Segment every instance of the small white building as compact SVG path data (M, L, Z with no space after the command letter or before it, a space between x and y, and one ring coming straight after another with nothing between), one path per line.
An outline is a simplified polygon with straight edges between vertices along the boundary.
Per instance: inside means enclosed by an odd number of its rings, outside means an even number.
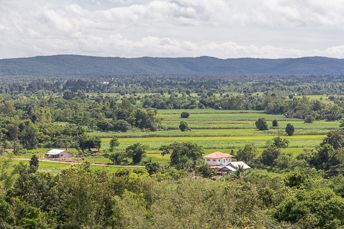
M219 171L223 173L236 171L239 167L242 167L244 170L252 168L245 163L246 162L241 161L237 161L235 162L231 162L227 165L223 167L218 170Z
M45 154L47 158L68 158L72 157L72 154L66 151L67 150L57 149L52 149L50 150Z
M207 165L210 166L223 166L228 165L231 161L232 155L220 152L215 152L210 154L209 154L203 157L204 158Z

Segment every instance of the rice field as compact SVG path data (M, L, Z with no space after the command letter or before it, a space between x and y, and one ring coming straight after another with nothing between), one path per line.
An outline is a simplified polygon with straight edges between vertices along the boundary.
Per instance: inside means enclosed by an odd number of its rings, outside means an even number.
M247 144L253 144L257 147L263 147L276 136L283 136L290 141L289 148L313 148L321 142L327 132L339 128L339 122L315 121L314 123L308 124L299 119L290 119L286 118L282 115L276 115L266 114L262 112L242 110L237 111L229 110L193 109L195 110L159 110L158 115L162 122L163 130L154 132L133 130L125 133L107 132L92 132L91 135L100 136L102 139L102 149L108 149L111 137L115 136L119 138L120 143L119 150L123 150L128 146L138 142L148 146L150 151L157 152L160 146L170 144L174 142L191 142L200 145L205 149L235 149L243 146ZM265 118L271 128L266 131L260 131L255 128L255 121L259 118ZM295 132L294 136L285 136L285 127L289 123L294 124ZM188 122L191 131L181 132L178 127L181 120ZM183 111L190 112L190 117L186 119L181 119L179 114ZM278 120L279 124L278 128L272 128L271 125L272 120Z
M222 110L200 109L194 109L192 110L158 110L158 115L161 120L163 129L155 132L148 131L132 130L125 133L111 132L89 132L90 135L101 137L103 151L108 149L111 138L115 136L119 138L120 146L115 150L120 152L130 145L140 143L148 147L147 154L144 161L149 161L158 162L162 164L168 164L169 160L169 155L163 157L160 153L159 148L163 145L167 145L176 142L188 142L197 144L203 147L204 153L208 153L216 151L231 152L231 149L235 151L247 144L252 144L256 146L261 153L268 143L276 136L282 136L290 141L289 147L281 151L296 155L304 151L304 149L312 149L321 143L327 132L339 128L339 122L316 121L308 125L299 119L290 119L286 118L282 115L273 115L255 111L245 110ZM259 118L266 118L270 129L266 131L260 131L255 128L255 121ZM107 158L101 157L89 157L84 160L93 163L102 163L104 164L112 162ZM295 128L295 135L290 137L285 135L285 127L287 123L293 124ZM191 131L181 132L178 127L181 120L188 122ZM42 156L47 149L40 149L22 156L27 157L33 153L37 153ZM180 119L180 113L184 111L190 112L190 117L186 119ZM279 124L278 128L272 128L271 125L272 120L278 120ZM47 169L54 165L45 164L41 164ZM100 169L107 169L105 167Z

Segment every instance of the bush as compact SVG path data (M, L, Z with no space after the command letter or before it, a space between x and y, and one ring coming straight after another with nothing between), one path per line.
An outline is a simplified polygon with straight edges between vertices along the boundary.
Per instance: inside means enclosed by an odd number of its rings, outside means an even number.
M272 123L273 128L274 127L278 127L278 120L273 120Z
M302 190L291 196L289 196L278 206L277 206L275 211L274 216L277 220L282 221L299 224L299 228L339 228L339 226L344 224L344 199L338 196L330 189L325 188L323 189L318 189L310 191L306 191Z
M332 131L328 133L325 139L323 140L322 145L327 144L328 144L332 145L334 149L339 149L343 147L344 147L344 130L335 130L337 131Z
M160 164L157 162L149 162L147 163L146 163L145 167L148 173L151 175L155 174L159 172L161 168L160 169Z
M285 130L288 136L292 136L293 135L295 130L293 125L289 123L288 123Z
M187 112L182 112L180 116L182 118L187 118L191 115Z
M215 171L212 169L210 169L207 165L203 165L198 168L198 172L202 177L209 178L215 175Z
M274 146L270 146L262 152L261 158L261 162L265 165L270 166L274 165L275 160L277 159L280 154L280 149Z
M305 123L313 123L315 119L312 115L309 115L305 117L304 122Z
M268 130L268 125L265 119L263 118L259 118L255 123L256 126L258 130Z
M189 131L190 129L187 123L188 122L182 121L181 120L179 127L180 130L184 132L185 131Z
M127 121L123 120L116 120L118 121L114 121L112 124L113 126L113 130L119 132L125 132L129 130L131 126L130 125Z
M292 172L286 175L284 179L284 184L289 187L295 187L299 188L307 181L308 177L304 172L298 170L293 172Z
M257 153L257 149L252 144L250 145L246 145L242 148L240 148L236 156L236 159L240 161L249 162L251 162L255 157Z
M137 143L132 145L131 145L126 148L125 152L127 156L132 158L133 164L137 164L140 163L143 157L146 153L146 151L145 151L147 147L139 143Z
M278 148L287 148L289 143L290 142L286 139L284 139L280 137L277 137L273 139L273 145Z

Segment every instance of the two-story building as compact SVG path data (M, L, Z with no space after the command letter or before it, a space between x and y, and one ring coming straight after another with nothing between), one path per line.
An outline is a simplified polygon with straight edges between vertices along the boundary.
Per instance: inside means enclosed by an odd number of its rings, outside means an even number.
M233 155L220 152L214 152L203 157L205 161L209 168L214 169L219 173L224 174L228 172L235 171L240 167L244 169L245 170L251 168L245 162L241 161L232 161Z
M232 155L220 152L216 152L209 154L203 157L204 158L207 165L210 166L225 166L229 164L230 163L233 156Z

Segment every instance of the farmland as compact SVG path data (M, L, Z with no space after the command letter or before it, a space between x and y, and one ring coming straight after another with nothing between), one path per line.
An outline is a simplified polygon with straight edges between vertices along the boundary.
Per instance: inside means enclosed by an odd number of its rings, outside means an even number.
M294 136L284 137L291 141L290 148L308 148L313 147L319 144L326 133L331 130L338 128L339 123L334 121L316 121L310 124L303 123L303 120L285 118L281 115L269 115L261 112L243 111L223 111L206 109L204 110L186 110L190 115L189 119L184 119L180 118L180 113L185 110L159 110L158 117L161 118L164 130L154 132L136 131L130 131L125 133L103 132L94 132L91 134L102 137L102 146L105 150L109 145L110 137L115 136L119 137L121 144L118 149L124 149L129 145L138 142L147 145L151 151L157 151L161 145L165 145L175 142L191 142L201 145L206 151L235 149L246 144L253 144L259 147L264 147L268 141L277 136L282 136L286 135L284 130L287 123L292 123L295 127L296 131ZM279 125L276 129L271 127L266 131L261 131L257 130L254 123L259 118L265 118L271 125L271 121L275 119L279 121ZM181 132L178 128L179 122L182 120L187 121L192 131Z
M161 146L170 144L176 142L186 142L198 144L204 149L204 153L209 153L214 151L231 152L231 150L235 151L248 144L252 144L258 148L258 152L261 152L272 139L277 136L282 136L290 141L288 148L283 149L283 152L290 153L295 156L307 149L312 149L321 143L326 133L332 130L337 129L339 125L339 121L315 121L312 123L304 123L304 120L286 118L282 115L273 115L258 111L244 110L225 110L197 109L183 110L172 109L168 110L158 110L158 116L161 120L162 126L161 130L153 132L149 131L131 130L127 132L107 132L95 131L88 133L92 136L100 136L102 145L101 150L106 151L109 147L110 141L112 137L118 137L120 144L116 149L117 152L123 151L127 147L136 143L140 143L148 147L145 161L159 162L163 165L167 165L169 160L169 156L161 156L159 149ZM265 118L270 126L269 130L263 131L256 130L255 121L259 118ZM110 159L100 156L86 158L85 161L92 163L111 163ZM47 150L42 148L31 151L19 157L29 158L33 154L37 154L42 157ZM296 130L294 136L286 136L285 127L287 123L293 124ZM178 129L179 122L183 120L187 122L192 130L183 132ZM190 113L190 117L186 119L179 118L182 111L186 111ZM279 127L271 127L272 120L278 120ZM47 164L44 166L48 171L50 166L53 171L56 164ZM64 169L67 165L58 165ZM76 152L73 148L71 152Z
M340 95L321 94L301 96L299 88L292 92L288 90L266 91L265 87L273 88L263 82L252 87L263 91L252 91L250 84L241 85L242 92L228 92L222 84L212 90L212 82L199 92L198 85L190 86L183 92L183 85L170 83L159 93L153 93L154 86L146 83L130 85L120 93L109 93L110 89L102 84L97 86L92 82L81 84L71 81L63 84L66 88L53 92L49 91L18 93L15 86L6 89L14 94L4 94L0 106L0 140L1 144L0 185L5 194L0 206L12 211L7 215L16 214L17 219L32 217L26 215L22 216L19 206L28 206L28 210L40 211L62 225L66 220L55 216L67 217L71 212L81 212L76 225L84 222L85 214L92 217L109 208L101 225L116 225L138 215L136 225L149 225L147 215L156 214L159 227L161 220L161 210L170 209L179 202L178 207L184 208L183 212L195 212L192 206L205 210L201 217L211 214L221 215L227 206L241 206L259 213L256 218L269 217L264 225L270 225L271 219L278 224L280 219L271 211L284 213L284 206L295 205L298 194L309 196L311 203L319 192L322 197L332 196L331 205L323 209L332 209L333 203L337 203L335 210L342 208L343 186L343 129L343 111L344 101ZM202 156L216 151L234 155L233 161L225 167L213 169ZM66 149L73 157L60 150L49 159L44 154L52 149ZM243 212L237 208L228 211L228 217L236 214L234 224ZM244 163L247 167L236 167L234 172L222 173L232 165ZM40 83L35 84L19 90L34 90ZM219 197L217 201L209 200L209 192ZM242 227L257 225L254 220L239 226ZM140 93L141 87L151 87L151 91ZM287 134L286 127L291 125L295 132ZM95 218L84 225L91 225L100 219ZM44 223L49 221L37 214L37 219L43 219ZM341 213L335 219L343 219ZM18 221L18 226L27 223ZM89 211L88 207L92 207L96 210ZM169 217L175 213L168 211ZM318 201L317 206L325 204ZM51 87L43 83L42 87ZM318 187L327 187L323 191ZM186 218L184 213L179 218ZM114 221L108 222L109 216ZM8 219L9 224L14 222ZM309 84L308 91L312 89ZM196 205L200 203L209 205Z
M270 141L277 136L282 136L290 141L289 148L283 149L283 151L297 155L305 149L309 149L319 145L327 132L331 130L337 129L339 125L339 121L315 121L309 124L299 119L290 119L286 118L282 115L272 115L261 112L245 110L222 110L200 109L192 110L158 110L158 116L161 120L163 129L156 132L133 130L124 133L112 132L104 132L94 131L89 134L101 137L102 141L102 149L105 150L109 148L110 139L115 136L119 138L120 146L116 149L120 151L131 145L138 142L148 146L148 153L146 160L157 161L164 164L168 163L168 156L161 157L159 149L162 145L167 145L176 142L188 142L195 143L203 147L205 153L216 151L230 152L231 150L235 150L247 144L254 144L260 152L266 145ZM271 127L272 120L278 120L279 126L275 128L270 127L268 131L261 131L257 130L254 123L259 118L265 118ZM293 124L296 130L294 136L285 136L285 127L287 123ZM181 120L187 121L192 131L181 132L178 127ZM179 118L182 111L186 111L190 113L190 117L186 119Z

